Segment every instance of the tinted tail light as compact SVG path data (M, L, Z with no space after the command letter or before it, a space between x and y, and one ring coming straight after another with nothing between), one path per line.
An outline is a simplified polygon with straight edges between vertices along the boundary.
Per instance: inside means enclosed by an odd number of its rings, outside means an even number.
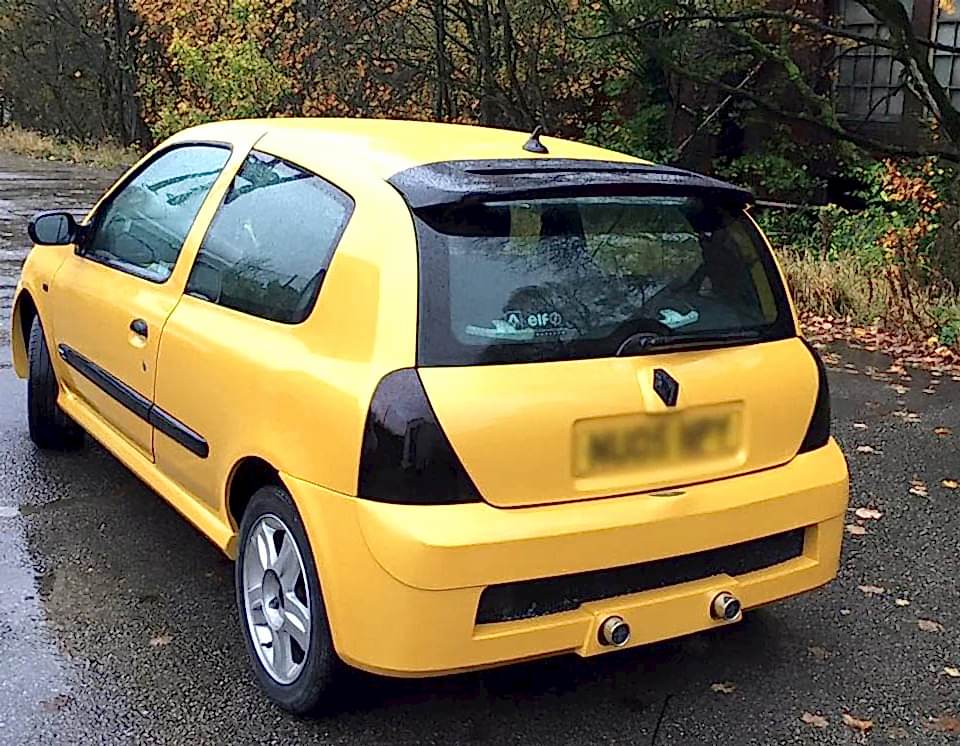
M481 500L480 494L465 470L442 429L430 404L418 373L413 369L402 369L386 375L379 383L371 401L366 421L360 459L358 496L384 502L408 504L443 504L477 502Z
M799 453L803 453L823 447L827 444L831 431L831 413L829 387L825 366L818 353L808 341L802 340L816 363L818 374L818 392L812 416L807 431L799 449Z

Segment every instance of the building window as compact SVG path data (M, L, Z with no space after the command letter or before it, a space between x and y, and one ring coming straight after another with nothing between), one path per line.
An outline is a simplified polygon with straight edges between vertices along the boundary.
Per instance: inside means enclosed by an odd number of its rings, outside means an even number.
M946 51L934 50L933 55L934 69L938 80L949 92L952 103L955 107L960 106L960 55ZM935 25L935 42L956 47L960 44L960 37L958 33L960 29L960 12L957 8L951 9L944 7L947 3L938 3Z
M875 45L860 45L855 42L844 42L854 44L839 59L838 79L836 89L838 110L845 118L883 122L897 122L903 116L904 88L902 78L903 66L893 58L888 49ZM869 37L888 38L890 32L855 0L839 0L838 5L839 24L843 30ZM914 0L902 0L910 17L913 12ZM955 25L950 32L956 34ZM950 69L952 75L953 65L951 60Z

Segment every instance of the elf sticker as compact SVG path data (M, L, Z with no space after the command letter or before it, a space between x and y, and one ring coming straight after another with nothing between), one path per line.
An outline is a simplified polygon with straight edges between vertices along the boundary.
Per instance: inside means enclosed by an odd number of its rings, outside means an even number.
M505 313L504 321L515 329L521 329L525 327L523 314L518 311L509 311Z
M556 311L527 313L518 311L507 311L504 316L504 321L516 329L556 329L562 327L563 321L562 314Z

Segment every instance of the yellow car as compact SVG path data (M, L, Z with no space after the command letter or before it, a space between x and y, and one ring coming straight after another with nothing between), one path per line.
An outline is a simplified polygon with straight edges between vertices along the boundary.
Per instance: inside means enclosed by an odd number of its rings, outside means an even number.
M849 485L844 457L830 434L829 396L823 364L798 333L797 316L770 247L749 214L750 193L717 180L561 139L467 126L391 121L287 119L213 123L185 131L164 142L121 178L81 222L65 211L39 214L29 228L34 243L16 292L12 339L15 369L28 380L29 429L38 447L75 447L90 433L230 557L235 557L239 617L254 672L270 697L290 711L304 712L329 703L346 666L392 676L431 676L563 653L591 656L737 622L743 611L824 585L836 575Z

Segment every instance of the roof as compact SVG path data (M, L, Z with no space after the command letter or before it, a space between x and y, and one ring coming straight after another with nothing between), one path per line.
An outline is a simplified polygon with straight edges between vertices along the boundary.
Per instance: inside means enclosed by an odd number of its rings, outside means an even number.
M465 160L548 158L587 159L639 163L645 162L629 155L578 142L545 136L541 140L550 152L546 157L522 150L530 133L479 126L402 120L331 118L273 118L216 122L197 126L178 134L176 139L207 138L229 139L260 130L264 140L281 140L288 146L295 145L305 153L313 151L334 152L355 162L362 161L369 171L383 179L408 168L442 161Z
M175 139L220 139L246 141L283 157L291 157L302 166L333 176L332 171L389 181L414 207L469 198L470 194L522 195L526 193L603 186L626 192L704 192L743 204L753 201L750 193L733 185L687 171L654 164L626 154L578 142L545 136L540 139L550 154L530 153L523 148L531 133L480 126L403 120L336 118L273 118L215 122L188 129L176 135Z

